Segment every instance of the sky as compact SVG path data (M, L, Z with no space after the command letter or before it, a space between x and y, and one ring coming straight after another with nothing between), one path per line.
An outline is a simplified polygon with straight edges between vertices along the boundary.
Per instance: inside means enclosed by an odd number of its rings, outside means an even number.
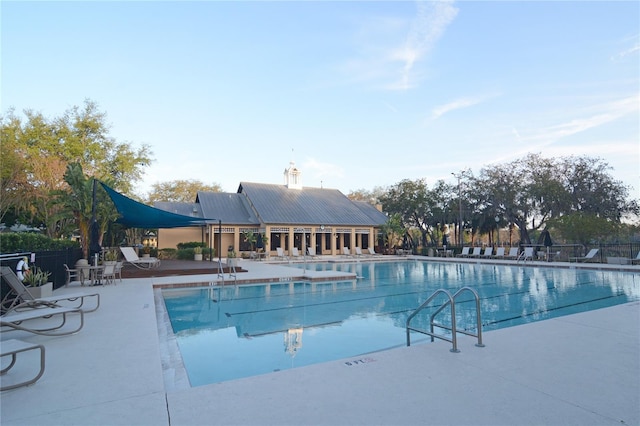
M611 166L610 175L632 188L630 196L640 199L640 1L550 1L432 2L388 1L267 1L11 2L1 2L1 111L31 109L53 118L90 98L106 114L112 138L135 147L150 145L154 160L135 191L143 197L155 183L188 178L222 186L223 191L236 192L240 182L284 184L283 172L292 160L301 172L303 186L340 189L343 193L391 186L405 179L425 179L430 187L440 179L456 184L455 174L470 168L473 173L538 152L545 157L586 156L600 158Z

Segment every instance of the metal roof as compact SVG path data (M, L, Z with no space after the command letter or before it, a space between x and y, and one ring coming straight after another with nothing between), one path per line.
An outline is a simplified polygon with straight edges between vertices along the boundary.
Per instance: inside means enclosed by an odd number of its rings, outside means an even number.
M379 226L386 223L388 217L367 202L352 201L338 190L317 188L290 189L283 185L253 183L241 182L237 193L198 192L195 203L156 202L155 206L160 209L180 214L194 216L194 210L198 209L197 217L213 218L227 224L257 226L267 224L297 225L360 226Z
M252 211L246 198L243 194L235 193L220 193L199 191L196 200L200 205L204 216L210 218L214 218L228 224L249 225L259 225L260 221Z
M238 192L246 195L262 223L279 224L367 226L378 226L386 223L386 216L378 211L372 206L368 209L352 201L339 191L334 189L314 188L291 189L283 185L266 184L241 182ZM378 214L373 213L370 209L375 210Z

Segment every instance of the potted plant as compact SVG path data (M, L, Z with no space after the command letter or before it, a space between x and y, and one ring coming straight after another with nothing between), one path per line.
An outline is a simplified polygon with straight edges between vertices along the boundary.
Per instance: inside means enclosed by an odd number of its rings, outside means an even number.
M48 281L48 279L51 273L42 271L42 269L38 267L34 267L31 271L25 278L23 282L27 285L29 293L36 299L46 297L52 297L53 283Z
M116 264L118 259L118 255L115 249L109 249L105 251L104 256L104 263L105 265L112 264Z
M145 245L144 247L143 245L143 258L148 258L150 257L151 247L149 245Z
M194 247L193 252L194 250L194 260L198 261L202 261L203 259L203 251L202 247L196 246L198 247Z
M234 250L230 250L227 254L227 265L230 267L237 267L237 256L235 251Z

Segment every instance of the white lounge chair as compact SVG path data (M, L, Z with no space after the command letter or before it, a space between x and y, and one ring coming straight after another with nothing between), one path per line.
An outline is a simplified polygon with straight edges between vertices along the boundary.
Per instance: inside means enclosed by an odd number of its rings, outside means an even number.
M307 251L309 256L313 258L315 258L317 257L315 248L309 247L308 246Z
M343 255L350 257L352 257L352 255L349 247L342 247Z
M510 249L507 255L506 254L506 258L511 259L517 259L519 255L519 247L515 246L517 247L510 247Z
M630 263L633 264L640 262L640 251L639 251L636 257L631 259L630 258Z
M12 290L5 297L2 304L2 309L8 311L16 309L22 310L45 306L50 307L61 307L58 302L63 301L78 302L78 306L71 306L72 309L81 309L83 306L86 298L96 297L95 307L88 309L82 309L85 312L92 312L98 309L100 305L100 294L96 292L91 293L87 292L67 293L40 298L35 298L18 278L11 268L4 266L0 269L0 274ZM9 302L10 296L14 298Z
M132 247L119 247L124 256L127 263L129 263L141 269L148 269L158 267L160 264L160 260L154 257L148 257L139 258L135 251Z
M468 257L470 253L470 247L463 247L462 251L461 253L456 256L458 257Z
M582 257L570 257L569 259L570 263L571 261L580 262L586 262L593 259L597 253L598 253L599 249L591 249L587 254L586 256Z
M360 247L355 247L356 256L361 256L362 258L363 254L363 253Z
M2 369L0 373L4 377L2 386L0 386L0 391L8 390L30 385L34 383L43 375L45 368L45 349L42 344L32 343L16 339L11 339L7 340L4 340L0 346L0 357L11 356L11 361L8 366ZM38 373L33 378L10 384L5 384L7 380L7 376L6 373L16 364L18 353L39 349L40 353L40 368Z
M469 254L469 257L478 257L480 256L482 252L482 248L480 247L474 247L472 253Z
M486 247L484 253L480 256L478 257L487 258L491 258L493 253L493 247Z
M505 248L503 247L498 247L496 250L496 254L492 257L497 258L504 258L505 256Z
M526 261L528 259L533 261L534 259L534 248L532 247L525 247L523 252L519 255L518 260Z
M84 326L84 314L81 309L62 307L45 307L42 305L39 307L31 307L24 305L18 305L5 315L0 316L0 329L9 328L15 330L20 330L36 334L48 336L62 336L76 333ZM25 321L36 319L46 320L48 322L60 316L62 317L62 322L58 325L46 328L40 328L41 325L36 328L23 325ZM78 327L71 330L59 331L67 322L67 314L79 314L80 318ZM22 309L29 308L26 310Z
M299 258L300 256L300 252L298 248L297 247L293 247L292 250L292 257L295 258Z
M374 247L368 247L368 251L370 255L375 256L381 255L378 253L376 253Z
M288 258L285 254L283 249L280 247L276 247L277 255L276 257L280 258L283 260L289 259Z

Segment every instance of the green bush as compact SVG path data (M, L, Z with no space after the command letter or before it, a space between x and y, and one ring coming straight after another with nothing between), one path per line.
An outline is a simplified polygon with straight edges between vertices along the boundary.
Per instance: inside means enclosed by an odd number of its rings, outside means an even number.
M201 242L197 242L193 241L195 242L190 242L178 243L177 246L178 250L187 249L198 247L206 248L207 247L206 243Z
M71 248L79 248L80 244L75 241L64 239L53 239L41 234L21 232L22 233L4 233L0 234L0 253L32 252L39 251L52 251L63 250Z
M158 256L156 256L160 259L176 259L176 256L177 250L172 248L166 248L158 250Z

